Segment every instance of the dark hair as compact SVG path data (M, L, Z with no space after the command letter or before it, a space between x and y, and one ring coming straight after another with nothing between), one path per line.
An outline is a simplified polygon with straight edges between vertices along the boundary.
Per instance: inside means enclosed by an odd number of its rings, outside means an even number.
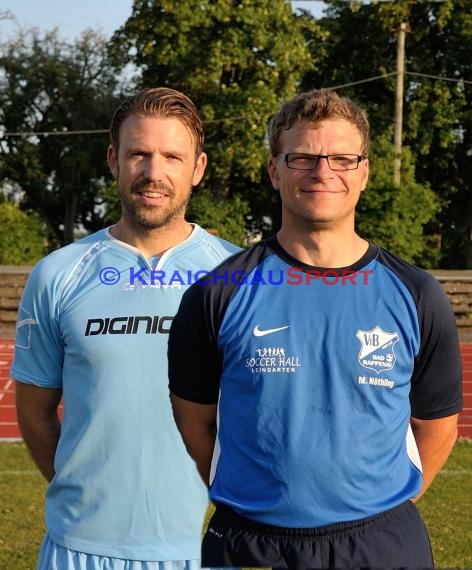
M196 107L189 97L178 91L168 88L148 88L124 100L116 110L112 118L110 126L110 143L118 151L120 140L120 129L126 118L134 114L145 116L179 119L189 130L195 140L196 152L196 158L203 152L204 137L203 123Z
M363 111L351 100L338 94L334 91L321 89L315 90L301 93L284 103L278 112L270 118L268 129L268 138L271 155L276 156L280 151L280 139L282 131L289 129L298 121L302 121L314 126L325 120L341 118L353 124L358 130L361 137L362 145L361 151L363 156L367 156L369 144L369 124Z

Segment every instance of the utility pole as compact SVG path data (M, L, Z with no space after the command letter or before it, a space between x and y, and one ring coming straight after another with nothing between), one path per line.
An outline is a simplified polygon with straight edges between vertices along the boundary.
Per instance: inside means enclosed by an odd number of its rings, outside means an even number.
M394 184L399 187L401 180L400 175L401 171L402 130L403 113L404 73L405 39L407 24L402 22L398 30L397 53L396 97L395 102L395 117L394 140L394 150L395 154L394 165Z

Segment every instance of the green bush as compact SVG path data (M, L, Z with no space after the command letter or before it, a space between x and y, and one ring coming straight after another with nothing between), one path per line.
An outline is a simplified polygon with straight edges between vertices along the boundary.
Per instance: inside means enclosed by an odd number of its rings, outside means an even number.
M191 221L198 223L202 228L217 230L219 237L220 237L241 246L243 245L246 237L246 218L250 211L248 202L237 194L235 196L219 202L214 199L210 191L206 189L199 189L194 191L194 194L189 204L187 218Z
M22 211L17 204L7 201L0 203L0 264L5 265L31 265L36 263L46 252L45 244L46 245L44 225L36 214Z
M385 135L374 140L370 154L370 175L368 185L359 202L356 217L358 231L363 237L417 265L424 268L438 267L440 254L440 241L435 222L441 206L439 199L427 184L416 183L411 151L405 146L402 152L402 184L397 188L393 183L393 174L394 152L389 137Z

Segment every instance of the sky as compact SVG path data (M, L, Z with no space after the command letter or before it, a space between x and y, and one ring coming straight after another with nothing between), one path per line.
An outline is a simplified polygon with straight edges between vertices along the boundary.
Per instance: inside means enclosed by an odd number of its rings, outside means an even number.
M19 25L23 28L34 26L45 31L58 27L62 38L72 40L76 38L87 28L99 29L107 35L111 35L116 29L122 25L131 14L132 0L0 0L0 13L8 11L15 16L15 21L9 20L0 20L0 37L11 37Z
M60 36L68 40L74 40L87 28L98 29L109 36L119 27L124 24L126 20L131 14L132 0L0 0L0 15L6 11L15 16L14 20L0 20L0 38L10 38L18 27L27 28L34 26L42 30L51 30L55 27L59 28ZM311 11L318 17L320 17L323 3L319 0L292 1L293 6L303 7Z

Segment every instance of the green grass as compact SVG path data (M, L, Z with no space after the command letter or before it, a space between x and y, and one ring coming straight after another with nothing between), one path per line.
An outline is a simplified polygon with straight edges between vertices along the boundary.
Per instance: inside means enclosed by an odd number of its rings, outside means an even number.
M0 534L0 570L34 570L38 551L44 532L44 521L43 500L46 484L35 468L22 443L0 443L0 511L2 532ZM432 542L436 566L440 568L472 568L472 442L463 440L457 444L445 466L418 505L429 529Z
M424 496L417 504L428 528L432 542L435 565L439 568L472 568L472 440L463 440L457 443L446 464L437 476L433 483Z
M37 555L44 532L44 518L43 499L46 486L46 482L35 467L26 450L24 445L20 443L0 443L0 512L2 532L0 534L0 568L7 570L33 570L36 566Z

